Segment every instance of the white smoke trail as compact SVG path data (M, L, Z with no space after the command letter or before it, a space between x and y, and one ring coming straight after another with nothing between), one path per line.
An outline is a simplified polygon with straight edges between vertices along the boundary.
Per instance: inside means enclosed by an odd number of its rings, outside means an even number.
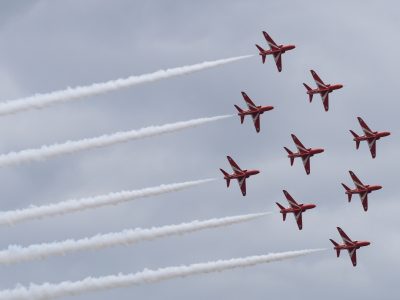
M187 265L163 268L152 270L145 269L141 272L130 274L121 274L95 278L88 277L80 281L70 282L72 281L65 281L57 284L45 283L41 285L32 284L28 287L18 286L14 289L0 291L0 300L45 300L81 294L86 292L137 285L147 283L153 283L176 278L214 272L219 272L232 269L246 267L289 259L321 251L326 249L310 249L304 250L286 252L240 258Z
M98 83L86 86L80 86L76 87L44 94L38 94L25 98L15 100L7 101L0 103L0 115L14 114L15 113L31 109L40 109L57 103L70 101L85 97L96 95L124 88L168 78L192 73L226 64L251 57L254 55L247 55L212 61L207 61L202 63L180 67L157 71L152 73L109 81L108 82Z
M159 195L178 191L213 181L216 179L206 179L204 180L190 181L181 183L165 184L159 186L146 188L138 190L124 191L91 197L78 199L73 199L57 203L40 206L31 206L27 208L9 211L0 212L0 225L12 225L21 222L36 219L41 219L47 217L65 214L108 205L113 205L141 198Z
M174 132L208 123L217 121L232 117L232 115L222 115L224 116L219 116L204 118L192 119L192 120L142 128L141 129L122 132L91 138L74 141L68 141L64 143L49 145L44 145L39 148L33 149L28 149L17 152L12 152L0 155L0 167L27 162L43 160L52 157L76 152L89 149L103 147L132 140L140 139Z
M155 227L148 229L130 229L115 233L101 234L92 237L75 240L67 240L59 242L37 244L26 247L22 247L17 245L10 245L7 250L0 251L0 264L9 264L38 259L43 259L50 256L59 255L63 255L72 252L87 250L95 250L118 245L125 245L137 243L143 241L148 241L160 238L176 235L180 235L195 232L201 230L221 227L249 221L268 215L270 213L256 213L254 214L240 215L221 218L217 218L201 221L196 220L188 223L183 223L175 225L170 225L159 227Z

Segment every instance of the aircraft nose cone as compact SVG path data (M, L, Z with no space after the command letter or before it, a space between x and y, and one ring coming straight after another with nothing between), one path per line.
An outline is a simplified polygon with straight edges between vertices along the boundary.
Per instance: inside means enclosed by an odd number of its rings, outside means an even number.
M338 89L344 88L343 87L343 85L342 84L338 84Z
M255 170L254 172L255 174L259 174L261 172L259 170Z
M310 207L311 209L316 207L316 205L315 204L311 204Z
M383 188L382 186L377 186L377 190L379 190Z

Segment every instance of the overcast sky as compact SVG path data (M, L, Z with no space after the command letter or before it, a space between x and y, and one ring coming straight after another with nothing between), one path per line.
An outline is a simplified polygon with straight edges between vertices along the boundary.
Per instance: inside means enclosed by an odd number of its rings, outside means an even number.
M33 262L0 267L0 289L11 288L18 283L22 284L76 280L89 276L100 276L189 263L299 249L327 247L328 251L299 259L221 273L193 277L149 285L85 294L73 299L267 299L335 299L340 296L368 299L397 299L400 259L398 164L399 141L398 50L400 46L398 6L396 1L165 1L85 1L3 1L0 5L0 95L1 101L102 81L210 60L257 53L254 43L267 47L261 33L264 29L279 43L296 44L296 49L283 55L283 72L279 74L269 57L265 65L256 57L183 77L170 79L68 103L0 118L1 153L108 133L200 117L236 113L233 104L244 105L239 91L244 91L259 104L273 105L276 109L264 114L261 121L261 132L257 135L249 118L241 126L238 117L173 134L55 158L45 161L0 169L1 211L128 189L135 189L167 183L221 176L219 168L229 169L225 156L230 155L244 168L259 168L262 172L248 181L248 196L242 197L236 182L228 190L222 179L203 186L176 193L14 226L2 228L1 249L13 244L27 244L83 237L129 228L173 224L187 221L269 210L276 214L253 222L130 246L80 253ZM390 130L393 135L377 142L377 159L372 159L365 143L357 152L348 129L361 133L356 116L362 116L373 130ZM317 208L303 214L304 229L299 231L291 215L284 224L275 205L276 201L286 204L281 189L287 189L298 202L316 202ZM330 111L325 113L319 96L310 105L302 83L314 85L309 69L315 69L326 83L343 83L344 88L331 94ZM353 268L346 252L337 260L328 238L340 240L335 226L340 226L354 239L371 241L371 245L358 251L358 266ZM357 196L349 204L340 183L352 184L347 170L353 170L366 184L380 184L384 189L370 194L369 211L365 214ZM294 132L306 146L326 148L325 152L311 160L311 175L306 175L300 161L291 167L283 146L295 149L289 134Z

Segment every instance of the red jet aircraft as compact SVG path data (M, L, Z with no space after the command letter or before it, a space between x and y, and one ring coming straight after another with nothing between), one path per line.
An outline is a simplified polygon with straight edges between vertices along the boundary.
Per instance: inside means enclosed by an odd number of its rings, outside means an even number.
M345 188L346 192L344 193L348 195L348 200L350 203L353 194L359 194L364 210L365 211L369 210L368 209L368 194L372 192L373 191L379 190L383 187L382 186L376 185L364 185L352 171L349 171L351 177L356 187L356 188L352 190L344 184L342 182L342 186Z
M374 158L376 157L376 141L383 137L389 136L391 132L384 132L372 131L363 120L361 117L358 117L358 120L362 129L365 135L361 136L357 135L354 131L350 130L350 131L354 138L353 139L356 143L356 149L359 149L360 142L363 141L367 141L373 159Z
M278 71L281 72L282 70L282 64L281 55L287 51L291 50L295 48L295 45L277 45L269 35L264 31L263 30L263 34L270 48L270 50L265 50L260 46L256 44L256 48L257 47L259 51L259 55L261 55L263 64L265 63L266 57L268 55L273 55Z
M293 213L295 217L299 230L302 230L302 213L306 211L307 210L315 208L317 206L314 204L298 204L286 190L282 190L290 206L289 208L286 208L277 202L276 203L280 209L280 213L282 213L283 219L283 221L285 221L287 212L288 213Z
M235 105L234 105L238 111L238 116L240 116L241 124L243 124L246 115L251 115L253 119L254 125L258 133L260 130L260 115L267 111L269 111L273 109L275 107L271 106L256 106L253 102L247 95L245 92L241 92L244 99L248 107L248 110L242 110L239 106Z
M246 194L246 179L250 177L259 173L261 172L258 170L242 170L229 155L227 158L234 172L233 174L229 174L225 171L222 169L220 169L223 174L225 179L227 183L227 187L229 187L231 178L232 179L237 179L243 196L247 195Z
M350 256L353 266L356 266L357 264L356 250L360 249L360 247L369 246L371 242L367 241L352 241L339 226L337 229L343 240L344 244L339 244L334 241L334 240L330 239L334 246L334 250L336 250L337 256L338 258L340 255L340 251L343 250L347 250Z
M325 84L320 78L314 70L310 70L311 73L317 85L317 89L313 89L306 84L304 82L303 84L307 90L307 94L309 95L309 100L311 104L313 97L314 94L320 94L321 96L325 111L329 111L329 93L330 93L335 90L340 89L344 86L341 84L335 84L331 85L329 84Z
M307 174L308 176L310 173L310 157L315 156L313 155L318 154L324 152L324 149L320 148L306 148L299 140L294 134L291 134L292 138L298 150L297 154L292 152L292 151L285 147L284 148L288 153L288 157L290 158L290 162L292 166L294 162L295 157L301 157Z

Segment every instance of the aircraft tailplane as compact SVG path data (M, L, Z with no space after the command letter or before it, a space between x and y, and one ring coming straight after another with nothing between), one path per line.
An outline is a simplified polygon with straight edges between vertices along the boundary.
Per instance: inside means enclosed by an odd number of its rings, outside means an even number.
M223 173L224 177L225 181L226 179L227 187L229 187L230 183L230 181L229 174L225 171L222 169L219 170Z
M312 91L311 86L310 88L307 84L303 83L304 87L306 88L308 92ZM309 102L311 103L313 98L313 94L311 93L307 94L309 95Z
M355 131L350 130L351 133L355 139L356 145L356 149L359 149L360 141L356 139L360 137L354 132Z
M239 114L241 122L241 124L243 124L245 116L245 115L240 114L241 113L243 113L243 111L239 106L235 105L234 105L237 110L238 110Z
M342 185L346 191L346 193L348 196L348 202L351 202L352 196L353 195L349 192L350 190L350 188L344 184L342 182Z
M276 202L277 206L281 209L281 212L283 217L283 221L285 221L286 217L286 212L282 211L286 208L284 207L280 204L281 203Z
M285 147L284 148L287 152L289 155L291 166L293 165L294 161L294 157L292 156L293 154L293 152L289 149Z
M260 52L261 57L262 55L262 61L264 65L266 58L266 54L264 53L265 51L262 47L256 44L256 46Z
M337 248L338 245L339 247L338 242L337 244L334 240L330 239L330 240L335 247L336 253L338 258L340 255L340 248Z

